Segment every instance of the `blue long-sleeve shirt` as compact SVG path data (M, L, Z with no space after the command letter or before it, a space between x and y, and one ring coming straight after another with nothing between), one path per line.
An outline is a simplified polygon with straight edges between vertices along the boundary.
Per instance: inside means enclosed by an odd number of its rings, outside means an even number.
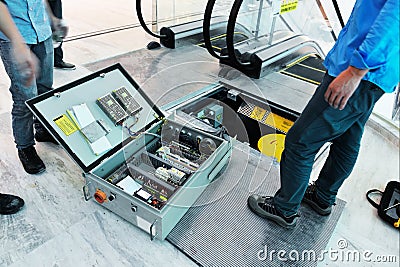
M350 65L360 69L369 69L369 72L365 75L363 79L374 83L386 92L393 92L396 86L399 82L399 26L399 0L357 0L346 26L342 29L334 46L328 54L324 62L324 64L330 75L336 77Z
M44 0L2 0L7 6L13 20L21 34L27 44L36 44L41 42L49 38L52 33L50 25L50 21L48 16L46 12ZM0 31L0 39L8 40L6 36Z

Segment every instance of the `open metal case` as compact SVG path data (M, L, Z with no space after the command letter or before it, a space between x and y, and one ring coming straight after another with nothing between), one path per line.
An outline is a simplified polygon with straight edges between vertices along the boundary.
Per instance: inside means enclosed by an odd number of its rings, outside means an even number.
M33 113L61 145L82 170L86 182L83 188L85 200L91 199L149 233L151 239L164 239L201 194L207 186L220 172L228 162L232 148L231 141L221 138L174 121L174 113L167 117L152 102L119 63L66 85L31 99L26 103ZM101 105L101 101L112 106L110 98L114 98L126 111L121 120L117 120ZM130 101L134 101L135 110L130 109L119 100L116 91L122 87L124 91L122 95L131 97ZM91 123L81 123L86 120Z

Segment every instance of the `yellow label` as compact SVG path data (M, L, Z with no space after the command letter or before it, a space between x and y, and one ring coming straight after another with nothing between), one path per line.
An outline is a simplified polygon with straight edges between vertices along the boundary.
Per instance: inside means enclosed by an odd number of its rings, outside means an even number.
M266 119L264 123L277 129L285 133L289 132L288 131L294 123L294 122L281 116L277 115L273 113L270 113Z
M222 114L218 114L216 118L218 122L221 122Z
M298 4L298 0L282 0L282 2L280 10L280 14L283 14L292 11L296 9Z
M68 136L77 131L78 131L78 129L74 123L64 114L60 116L53 120L59 128L63 131L66 136Z
M259 107L255 106L250 116L251 118L255 120L260 121L262 120L264 116L267 111L266 110Z

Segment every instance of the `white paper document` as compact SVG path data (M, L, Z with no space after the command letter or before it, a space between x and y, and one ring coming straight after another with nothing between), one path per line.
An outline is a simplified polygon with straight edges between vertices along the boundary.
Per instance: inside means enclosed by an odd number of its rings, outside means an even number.
M126 192L130 195L133 195L134 193L135 192L141 188L141 185L134 180L133 178L128 175L128 176L116 184L116 185L120 187Z
M76 119L79 124L80 128L83 128L94 122L95 120L94 116L92 114L86 104L87 103L83 103L83 104L72 106L72 109L74 113Z
M106 136L104 136L92 143L89 143L90 146L92 150L95 155L99 155L107 151L112 148L112 146Z

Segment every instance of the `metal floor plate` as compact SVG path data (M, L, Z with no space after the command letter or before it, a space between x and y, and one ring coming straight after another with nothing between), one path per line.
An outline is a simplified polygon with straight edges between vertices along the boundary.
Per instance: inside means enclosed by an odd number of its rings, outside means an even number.
M317 258L325 248L330 238L345 205L344 201L338 199L331 215L327 217L319 216L307 206L302 206L300 210L301 216L295 229L289 230L284 229L274 223L261 218L252 213L247 206L247 199L250 194L257 193L272 195L279 187L279 165L275 164L270 158L265 157L241 144L236 144L228 167L224 173L207 188L195 204L186 214L168 236L167 240L201 266L316 266L318 262ZM287 254L278 256L278 250L283 250ZM309 251L316 252L315 261L313 255L308 256Z

